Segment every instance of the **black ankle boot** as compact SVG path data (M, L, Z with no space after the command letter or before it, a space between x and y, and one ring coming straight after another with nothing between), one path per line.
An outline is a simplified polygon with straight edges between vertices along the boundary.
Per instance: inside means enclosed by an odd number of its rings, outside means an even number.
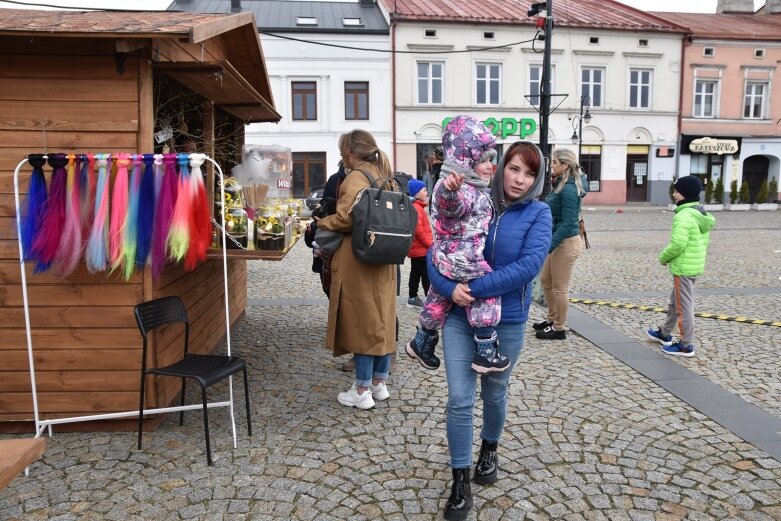
M478 484L483 485L491 484L497 482L497 472L498 468L497 449L498 444L489 442L482 440L482 444L478 460L475 467L474 476L473 481Z
M451 494L446 504L444 512L444 518L449 521L461 521L465 520L473 504L470 485L469 468L463 468L461 469L452 469L453 479Z

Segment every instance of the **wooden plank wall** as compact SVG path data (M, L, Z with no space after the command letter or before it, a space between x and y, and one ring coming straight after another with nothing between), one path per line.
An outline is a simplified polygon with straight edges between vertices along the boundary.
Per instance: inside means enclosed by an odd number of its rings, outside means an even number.
M33 419L33 412L28 367L13 195L13 168L29 153L135 152L151 150L153 128L151 71L147 49L126 55L123 74L118 74L113 41L75 38L0 38L0 282L0 377L0 421ZM177 294L184 298L192 326L191 347L194 352L209 352L225 334L221 260L210 260L189 274L177 266L170 266L158 282L152 281L149 269L135 273L127 283L117 275L89 274L83 263L65 280L52 273L33 274L31 265L26 268L40 414L43 419L137 409L141 347L141 339L133 315L134 304L158 296ZM231 321L242 313L246 304L246 261L230 261ZM163 363L170 358L179 333L172 329L160 331L152 348L152 363ZM151 381L149 407L172 403L179 385L165 384L158 389ZM26 193L30 175L29 165L20 177L20 192ZM49 183L51 169L45 169ZM180 50L179 56L192 55Z

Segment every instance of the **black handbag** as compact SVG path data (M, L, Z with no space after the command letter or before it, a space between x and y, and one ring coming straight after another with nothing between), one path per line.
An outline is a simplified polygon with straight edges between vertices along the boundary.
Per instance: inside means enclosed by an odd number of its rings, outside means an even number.
M412 242L417 221L417 213L412 206L409 196L401 192L398 181L392 178L382 178L377 182L366 172L359 170L369 181L372 185L360 191L351 210L353 216L352 247L355 257L365 263L378 265L389 264L403 264Z

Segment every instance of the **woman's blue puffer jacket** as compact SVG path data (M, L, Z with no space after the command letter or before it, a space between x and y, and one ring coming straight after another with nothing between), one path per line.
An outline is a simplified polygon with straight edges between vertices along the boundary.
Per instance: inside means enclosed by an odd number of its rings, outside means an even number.
M552 220L549 206L542 202L534 200L528 202L512 205L502 214L491 223L485 249L484 256L495 271L469 282L472 297L479 298L501 296L501 323L523 323L527 320L531 297L531 283L542 267L550 246L552 230ZM433 265L429 252L428 263L428 272L431 283L438 292L449 298L458 283L441 275ZM455 304L450 312L459 313L465 317L465 310Z

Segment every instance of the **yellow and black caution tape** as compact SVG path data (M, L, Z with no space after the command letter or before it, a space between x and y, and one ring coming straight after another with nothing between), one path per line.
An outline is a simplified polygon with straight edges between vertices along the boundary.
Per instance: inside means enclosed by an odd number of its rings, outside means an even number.
M667 313L667 307L658 307L643 305L612 302L601 300L588 299L570 298L569 302L590 305L600 305L614 308L631 309L636 309L646 311L660 312ZM732 321L757 325L765 325L775 327L781 327L781 321L777 321L754 319L737 316L730 316L721 314L702 312L694 312L695 316L705 318L728 321Z

